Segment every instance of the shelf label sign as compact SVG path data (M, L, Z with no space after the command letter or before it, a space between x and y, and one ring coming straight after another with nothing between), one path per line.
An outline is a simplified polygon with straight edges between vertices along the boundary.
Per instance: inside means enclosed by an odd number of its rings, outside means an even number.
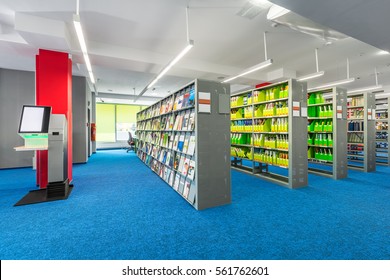
M211 97L210 92L199 92L198 97L198 112L201 113L211 113Z
M292 108L293 112L292 116L295 117L299 117L300 115L300 102L294 101L293 100L293 104Z
M301 109L301 113L302 117L307 117L307 107L302 107Z
M336 112L337 114L337 119L342 119L342 114L343 110L342 112L342 106L338 105L337 108Z
M373 119L372 116L372 109L369 109L367 110L368 120L372 120Z

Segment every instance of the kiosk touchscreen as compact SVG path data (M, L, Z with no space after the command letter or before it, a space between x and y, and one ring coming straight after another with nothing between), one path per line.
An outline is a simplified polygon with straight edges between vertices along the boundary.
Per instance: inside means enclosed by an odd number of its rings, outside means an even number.
M19 127L18 133L25 141L25 145L21 147L16 147L20 150L27 149L36 150L43 149L47 149L48 145L48 134L50 117L51 111L51 107L47 106L24 105L22 111Z

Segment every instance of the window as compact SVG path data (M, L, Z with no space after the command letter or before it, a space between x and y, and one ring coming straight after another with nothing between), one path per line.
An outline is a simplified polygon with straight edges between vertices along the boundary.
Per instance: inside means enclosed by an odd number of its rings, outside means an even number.
M128 134L129 130L134 136L136 129L136 113L146 106L125 105L121 104L116 104L96 103L96 137L97 142L111 142L124 141L128 140Z
M116 137L117 141L121 141L126 140L129 138L128 132L130 131L134 137L135 134L136 128L136 114L140 109L140 107L138 106L120 105L116 105Z
M113 104L96 104L96 138L97 142L116 142L115 137L115 105Z

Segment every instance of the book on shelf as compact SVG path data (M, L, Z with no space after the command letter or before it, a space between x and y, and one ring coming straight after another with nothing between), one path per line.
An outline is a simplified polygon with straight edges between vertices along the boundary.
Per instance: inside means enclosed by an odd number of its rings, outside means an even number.
M168 177L168 171L169 171L167 167L163 167L164 171L163 177L164 181L167 181Z
M172 130L174 125L175 117L175 116L176 115L172 114L168 116L165 130Z
M190 191L191 183L190 181L186 180L185 183L183 192L183 196L186 200L187 199Z
M162 127L162 130L169 130L170 117L172 116L166 116L166 121L164 127Z
M178 128L180 120L181 115L179 114L177 114L175 118L174 127L173 125L173 130L178 130Z
M189 116L188 124L187 129L187 130L192 131L194 130L195 126L195 113L196 112L192 111Z
M171 170L169 178L169 181L168 183L172 188L174 183L175 174L173 170Z
M186 133L184 141L183 148L182 152L185 153L187 153L188 148L189 144L190 136L191 135L187 134Z
M188 106L188 103L190 94L189 89L186 89L183 95L183 99L182 108L184 108Z
M166 124L167 120L167 116L163 116L161 119L160 125L160 129L163 130L165 129Z
M171 156L171 152L169 151L167 151L166 156L166 158L164 162L166 165L169 165L170 160Z
M180 178L178 193L179 192L181 194L183 194L185 182L185 178L183 177Z
M158 156L157 155L157 146L153 145L151 155L154 157Z
M169 167L172 168L174 167L174 153L172 153L174 152L170 153L170 157L168 163Z
M185 138L185 135L184 134L180 134L179 140L178 142L178 146L177 150L181 152L183 151L184 142Z
M160 176L161 179L163 177L163 173L164 169L158 162L156 166L157 166L156 174L157 172L158 176Z
M174 101L173 105L173 109L174 111L177 110L178 102L178 95L176 94L177 95L173 95Z
M182 130L184 117L184 113L180 113L179 116L179 120L177 130Z
M190 160L189 165L188 171L188 175L187 175L190 180L192 181L194 180L195 170L195 166L196 164L194 160Z
M145 159L145 162L147 166L151 167L152 161L152 157L149 155L147 155Z
M170 135L169 133L165 133L164 136L163 145L164 147L168 147Z
M174 143L174 138L175 138L173 134L171 134L169 138L169 142L168 147L169 149L173 149Z
M176 153L173 165L174 166L174 170L175 170L177 171L179 167L180 161L180 154Z
M349 121L348 124L348 131L364 131L364 122L362 121Z
M178 132L175 136L172 149L177 150L179 139L180 134L179 136Z
M184 164L185 158L185 156L183 155L181 155L180 158L178 169L179 172L182 172Z
M177 173L176 172L173 188L177 191L178 191L180 182L180 175Z
M158 138L158 142L155 143L156 145L163 146L164 134L162 131L160 134L159 132L159 137L156 137L156 142L157 140Z
M160 143L161 135L161 134L156 132L155 135L155 142L153 143L158 144Z
M161 102L160 113L160 115L164 113L165 113L166 101L165 100Z
M187 150L187 154L191 155L192 157L194 154L196 143L195 135L191 135L189 139L188 149Z
M177 107L176 109L178 110L182 108L183 102L183 94L181 93L178 97Z
M189 158L185 158L184 161L183 166L181 172L184 176L187 176L190 162L190 159Z
M173 108L174 98L173 94L168 100L167 112L171 112Z
M167 152L165 149L161 151L160 154L160 159L159 157L160 162L165 163L167 154Z
M181 130L188 130L189 118L190 113L188 110L184 115L182 123L182 127Z
M196 105L195 104L195 90L192 86L189 91L189 95L187 107L188 105L188 107Z

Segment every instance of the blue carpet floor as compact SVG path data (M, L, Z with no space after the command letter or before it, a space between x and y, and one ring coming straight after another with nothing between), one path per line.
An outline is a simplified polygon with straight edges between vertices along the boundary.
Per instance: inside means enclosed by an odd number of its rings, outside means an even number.
M309 187L297 190L291 190L236 171L232 171L232 204L202 211L195 210L142 163L134 154L121 151L100 151L91 157L88 164L74 165L74 188L68 200L15 207L12 206L30 190L35 189L35 172L29 168L0 170L0 259L207 259L390 259L390 168L378 166L376 172L368 174L351 170L347 179L337 181L324 177L309 174Z

